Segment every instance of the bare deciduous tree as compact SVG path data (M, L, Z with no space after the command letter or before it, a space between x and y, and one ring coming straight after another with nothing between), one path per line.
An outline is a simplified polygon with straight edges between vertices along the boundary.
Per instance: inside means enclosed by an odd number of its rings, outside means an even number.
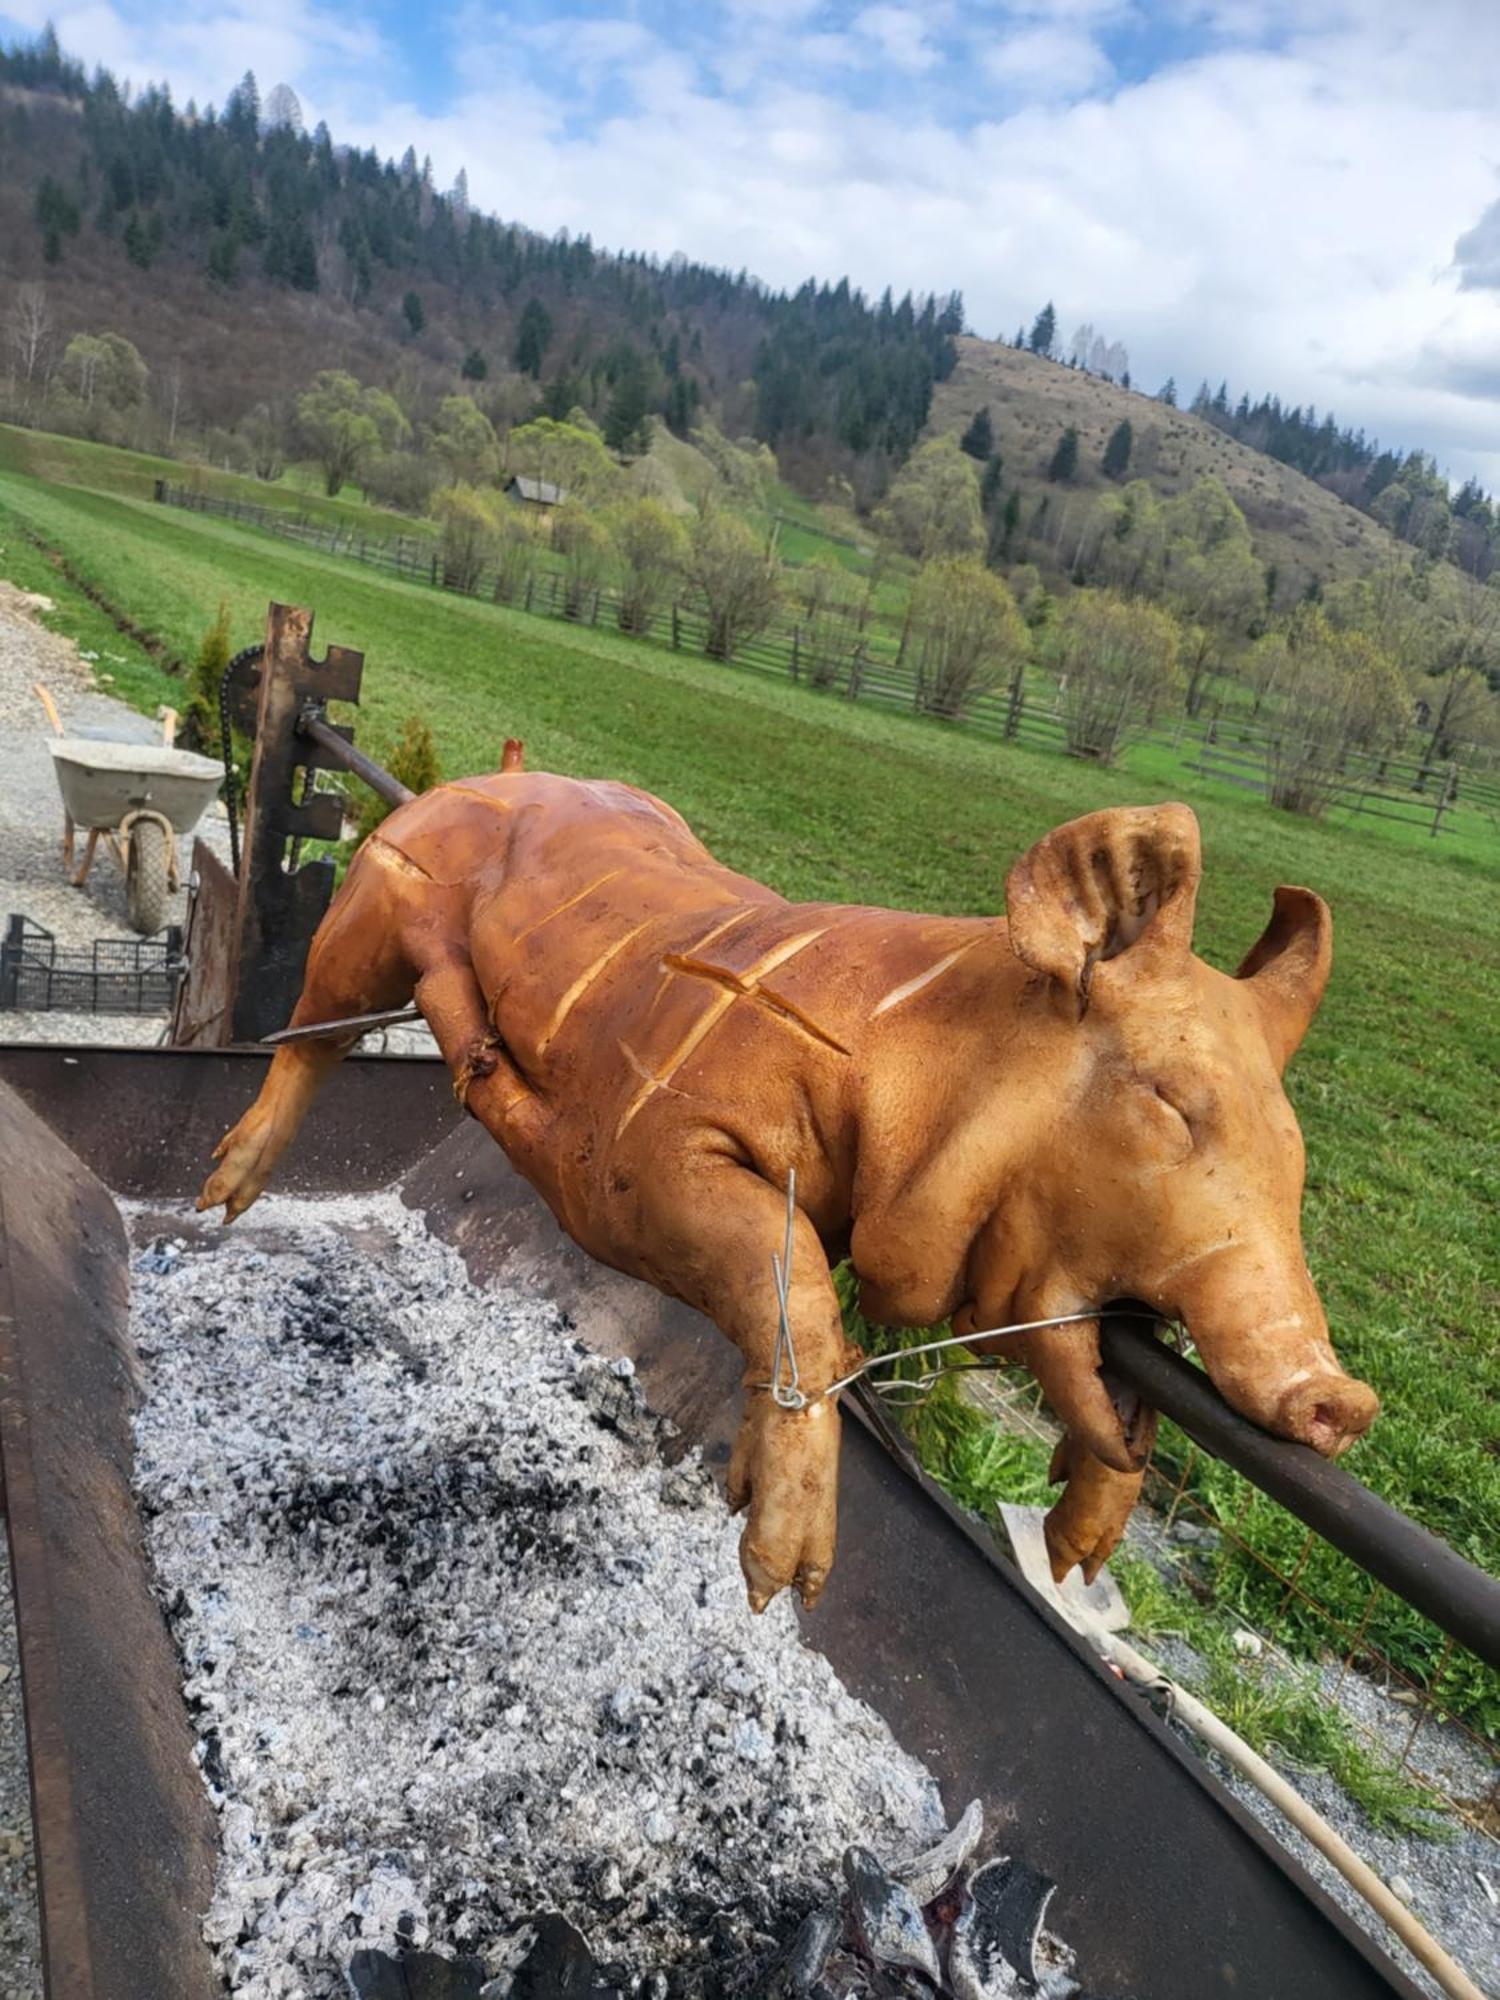
M44 287L39 283L23 283L17 287L6 320L6 332L20 377L29 385L42 361L56 325Z

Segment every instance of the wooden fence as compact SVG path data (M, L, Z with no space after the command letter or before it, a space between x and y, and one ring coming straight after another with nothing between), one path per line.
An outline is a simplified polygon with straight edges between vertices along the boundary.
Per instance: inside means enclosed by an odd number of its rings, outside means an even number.
M1433 836L1450 829L1461 807L1481 815L1500 833L1500 773L1449 761L1437 764L1404 756L1349 753L1331 790L1330 809L1423 827ZM785 613L760 634L733 645L733 664L776 677L824 687L837 696L942 717L943 711L921 688L893 635L850 613L848 645L838 660L819 673L811 660L807 627ZM465 594L577 625L607 626L681 650L708 653L710 629L706 605L684 598L662 606L637 628L627 624L620 594L602 584L575 585L560 568L535 562L514 585L492 565L483 567ZM160 482L154 497L163 504L236 521L328 555L353 560L406 581L448 589L437 539L419 534L381 539L321 521ZM1212 714L1149 730L1147 739L1176 751L1195 774L1269 797L1275 723L1221 708ZM1061 695L1051 680L1019 671L1008 685L974 694L953 720L984 736L1063 753L1070 746Z

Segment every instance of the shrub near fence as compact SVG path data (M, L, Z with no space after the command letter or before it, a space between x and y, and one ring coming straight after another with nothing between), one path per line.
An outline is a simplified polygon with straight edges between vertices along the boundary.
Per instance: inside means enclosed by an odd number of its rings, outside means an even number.
M1461 805L1472 806L1500 827L1500 774L1400 757L1351 753L1332 802L1334 809L1424 827L1433 835L1447 830ZM163 504L236 521L323 553L353 560L409 582L447 589L436 537L415 535L384 539L157 480L154 499ZM1197 742L1185 742L1186 719L1171 730L1152 729L1146 739L1185 752L1195 773L1266 795L1266 757L1273 730L1265 722L1220 711L1193 724ZM518 592L506 572L485 566L467 593L542 616L630 631L620 593L602 585L572 592L560 570L532 568ZM967 701L961 725L986 735L1056 752L1068 750L1066 725L1051 683L1034 693L1021 667L1003 687L985 690ZM885 634L856 619L843 670L831 680L821 670L816 683L856 699L908 710L919 707L917 676ZM813 681L802 624L784 615L758 636L734 647L734 664L779 677ZM711 634L705 608L680 599L653 615L632 636L652 639L676 649L707 653Z

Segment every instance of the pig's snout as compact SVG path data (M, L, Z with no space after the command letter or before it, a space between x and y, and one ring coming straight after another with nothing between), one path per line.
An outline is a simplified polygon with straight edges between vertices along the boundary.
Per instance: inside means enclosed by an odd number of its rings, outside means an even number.
M1318 1374L1295 1385L1280 1401L1268 1426L1277 1434L1307 1445L1326 1458L1335 1458L1369 1430L1379 1410L1379 1398L1371 1387L1339 1371Z

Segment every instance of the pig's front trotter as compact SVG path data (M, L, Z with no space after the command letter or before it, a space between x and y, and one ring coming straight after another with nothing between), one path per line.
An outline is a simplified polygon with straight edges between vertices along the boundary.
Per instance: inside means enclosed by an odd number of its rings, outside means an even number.
M1054 1580L1060 1584L1074 1566L1081 1566L1085 1581L1092 1582L1120 1542L1143 1485L1144 1469L1124 1474L1104 1464L1071 1434L1065 1434L1056 1447L1049 1474L1052 1483L1065 1482L1063 1493L1045 1518L1045 1538Z
M835 1557L840 1421L835 1399L819 1397L799 1411L781 1409L766 1389L752 1390L732 1456L728 1485L730 1505L736 1511L749 1509L739 1551L753 1611L760 1613L781 1589L795 1585L805 1606L811 1608L821 1594Z
M225 1222L231 1222L254 1202L265 1187L279 1159L296 1134L319 1086L357 1037L347 1037L343 1040L287 1045L277 1051L257 1099L213 1151L214 1166L196 1203L200 1212L223 1206Z

